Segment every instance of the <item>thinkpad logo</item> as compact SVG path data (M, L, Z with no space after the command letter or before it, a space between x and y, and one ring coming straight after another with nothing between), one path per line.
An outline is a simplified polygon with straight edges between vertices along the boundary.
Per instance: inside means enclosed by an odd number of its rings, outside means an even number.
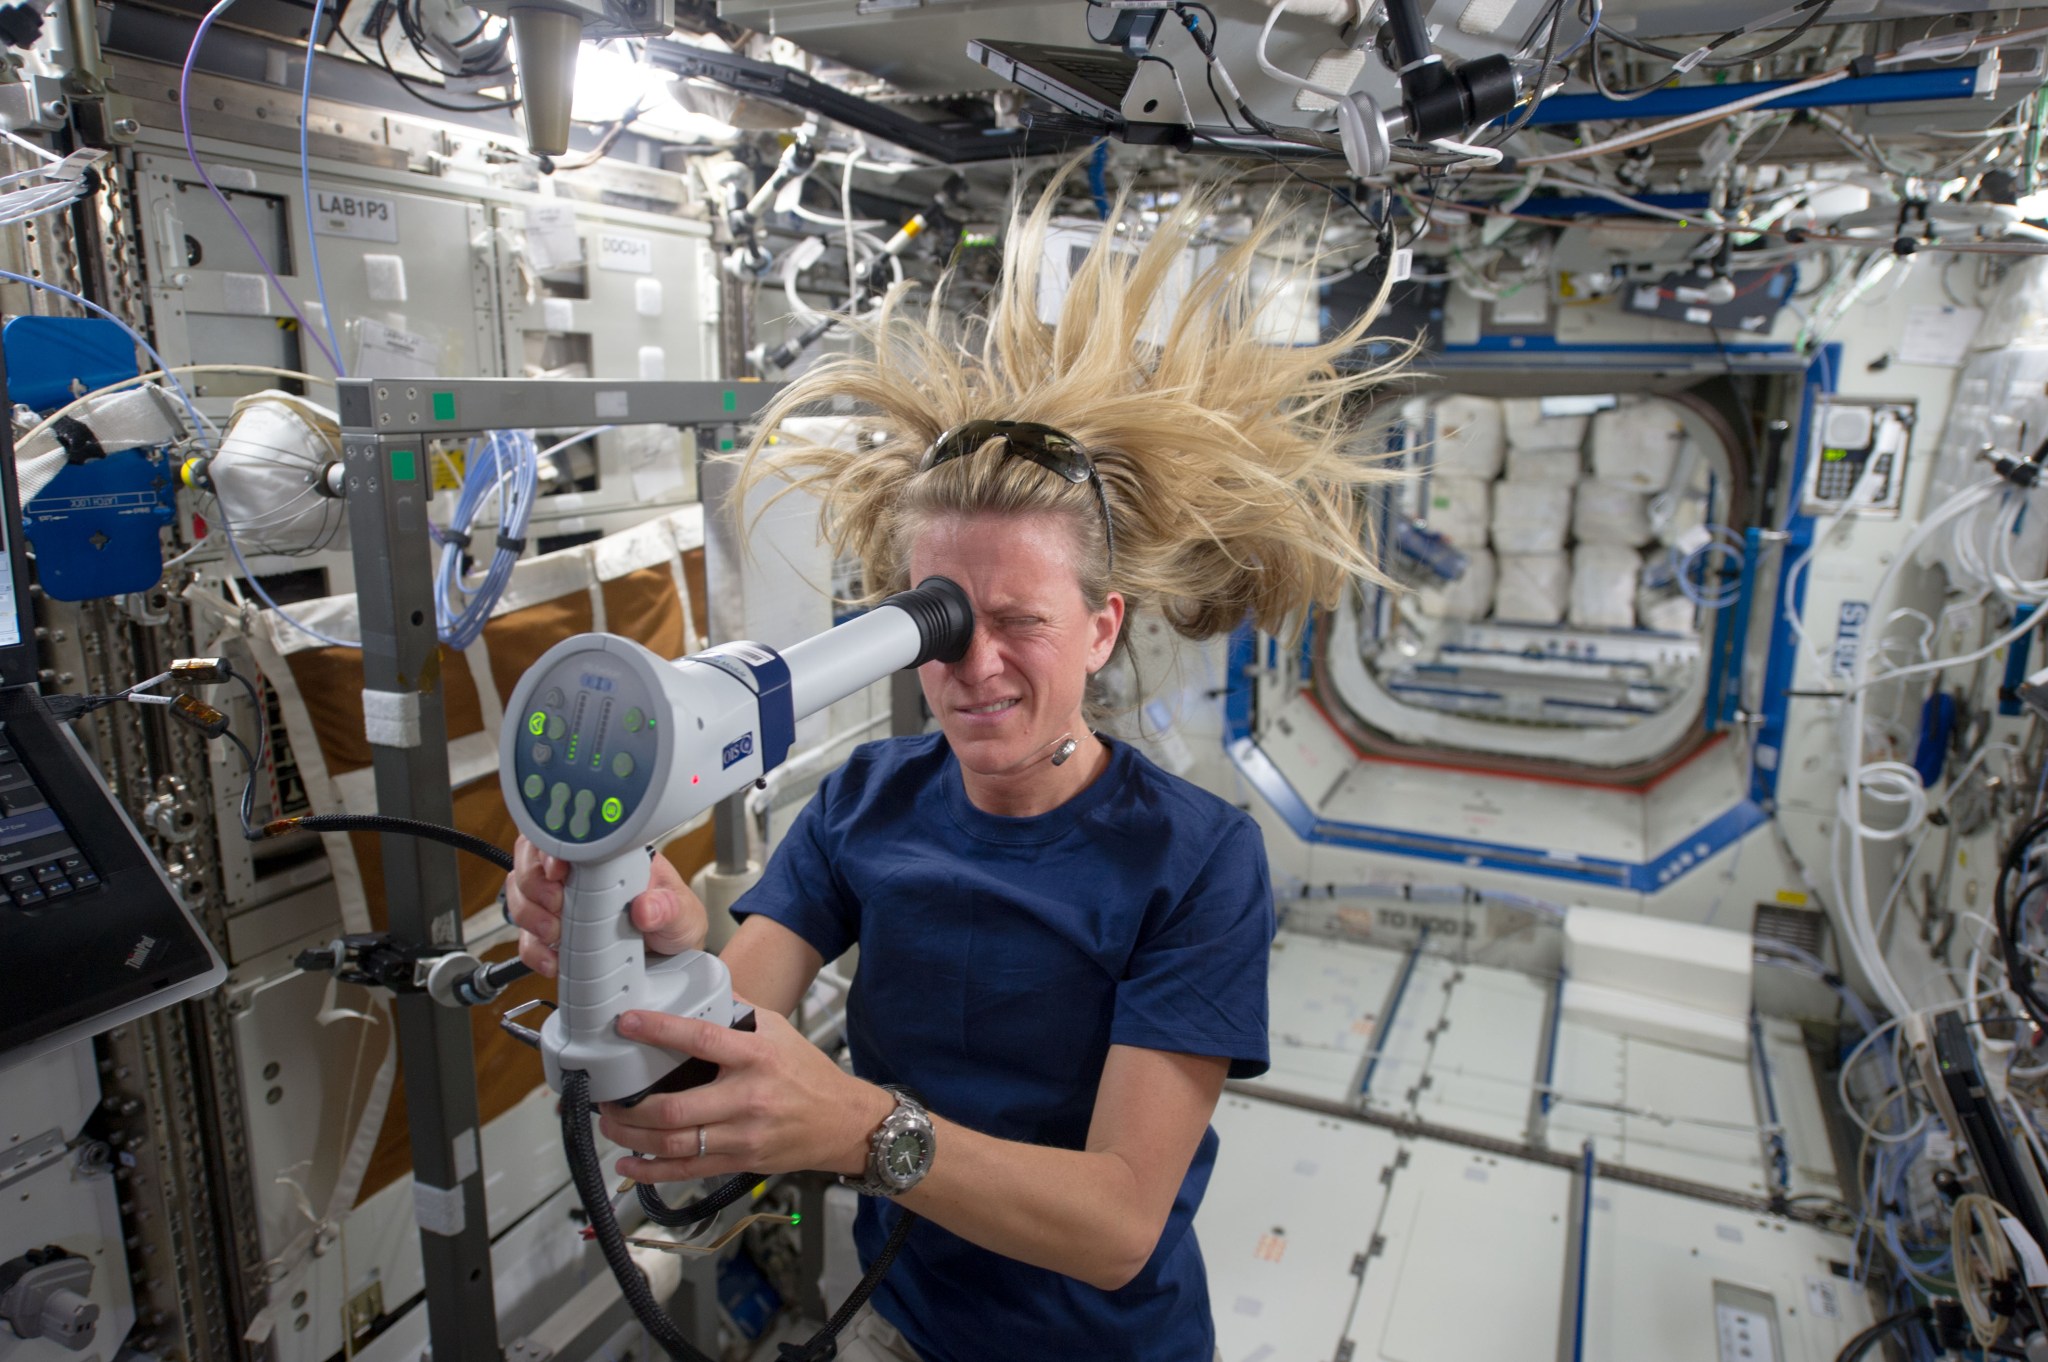
M141 970L158 944L155 938L145 934L137 942L128 955L124 963L129 969Z

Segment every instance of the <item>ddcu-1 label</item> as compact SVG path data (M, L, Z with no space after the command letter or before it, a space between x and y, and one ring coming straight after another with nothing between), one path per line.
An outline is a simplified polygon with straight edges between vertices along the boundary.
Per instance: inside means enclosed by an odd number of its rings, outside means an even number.
M328 187L314 186L313 230L319 234L397 244L399 237L396 203L392 199Z
M635 234L612 231L601 231L597 236L597 263L600 269L650 275L653 271L653 243L651 238Z

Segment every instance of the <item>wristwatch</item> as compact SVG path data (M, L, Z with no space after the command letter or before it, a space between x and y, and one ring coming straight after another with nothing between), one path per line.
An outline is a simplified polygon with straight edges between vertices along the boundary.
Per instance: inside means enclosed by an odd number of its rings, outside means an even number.
M935 1152L935 1132L927 1111L906 1089L891 1085L882 1085L895 1099L896 1107L871 1136L866 1175L862 1178L840 1177L840 1182L863 1195L896 1196L915 1186L929 1172Z

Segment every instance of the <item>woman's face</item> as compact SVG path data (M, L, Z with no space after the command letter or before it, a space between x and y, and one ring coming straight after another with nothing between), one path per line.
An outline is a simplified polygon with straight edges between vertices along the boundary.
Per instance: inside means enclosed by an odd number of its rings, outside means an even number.
M1066 734L1084 735L1082 704L1087 678L1109 660L1123 616L1123 599L1112 592L1102 610L1089 611L1079 585L1072 534L1058 516L953 516L932 521L918 534L911 551L911 584L935 575L949 578L966 590L975 614L974 641L958 663L929 662L919 670L924 694L962 767L978 775L999 776L1022 766Z

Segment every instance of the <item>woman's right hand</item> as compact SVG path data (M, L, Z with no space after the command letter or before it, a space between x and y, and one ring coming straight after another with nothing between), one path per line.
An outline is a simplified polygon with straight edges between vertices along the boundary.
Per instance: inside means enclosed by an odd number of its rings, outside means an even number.
M543 853L522 835L515 843L513 871L507 877L505 894L508 916L520 929L519 956L537 973L550 978L557 977L564 887L570 864ZM631 923L645 935L650 952L672 954L703 947L709 926L705 908L667 858L657 853L651 860L649 888L629 904Z

